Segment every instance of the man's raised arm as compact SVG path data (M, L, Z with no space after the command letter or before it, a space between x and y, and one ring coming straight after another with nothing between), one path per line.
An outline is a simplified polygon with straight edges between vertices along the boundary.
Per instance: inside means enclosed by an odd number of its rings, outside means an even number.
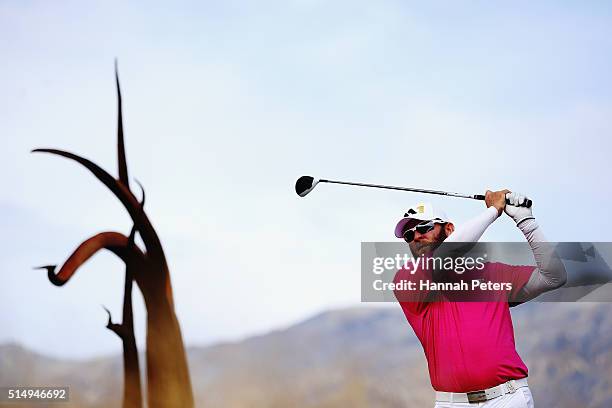
M509 299L512 301L518 301L523 302L534 298L543 293L563 286L567 280L567 275L565 267L554 250L553 245L548 242L544 236L530 208L519 206L525 201L526 197L518 193L508 193L506 196L511 204L505 206L505 211L515 222L517 226L525 236L532 250L537 266L532 273L528 281L519 293L516 299Z

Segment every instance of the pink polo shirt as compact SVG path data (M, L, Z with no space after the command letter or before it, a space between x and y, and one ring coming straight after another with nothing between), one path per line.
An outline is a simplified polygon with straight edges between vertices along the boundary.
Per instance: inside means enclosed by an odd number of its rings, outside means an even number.
M447 272L450 281L464 280L471 288L467 291L419 289L420 281L432 281L431 270L417 269L413 275L408 266L398 271L393 282L397 284L403 280L415 282L416 290L395 290L395 294L408 321L422 345L428 364L431 383L435 390L450 392L469 392L489 388L513 379L519 379L528 376L528 369L516 351L512 321L508 303L528 281L535 266L512 266L499 263L485 263L484 269L469 271L457 276L453 271ZM472 289L472 279L487 282L498 282L513 285L510 290L507 285L499 290ZM480 298L480 301L465 301Z

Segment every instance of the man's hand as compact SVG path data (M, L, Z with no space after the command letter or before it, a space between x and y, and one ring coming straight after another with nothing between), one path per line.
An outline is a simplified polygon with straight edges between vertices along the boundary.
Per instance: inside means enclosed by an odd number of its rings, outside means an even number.
M485 194L485 203L487 207L491 207L491 206L495 207L498 211L498 218L506 207L506 194L511 192L507 189L502 190L498 191L492 192L494 191L487 190Z
M522 221L528 219L534 219L531 207L529 208L520 206L527 199L525 195L520 193L510 193L506 196L510 204L505 206L505 210L506 214L510 216L514 220L517 225Z

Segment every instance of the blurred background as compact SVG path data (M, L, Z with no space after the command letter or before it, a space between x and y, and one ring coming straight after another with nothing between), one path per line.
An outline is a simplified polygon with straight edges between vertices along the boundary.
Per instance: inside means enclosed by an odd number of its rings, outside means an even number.
M103 304L120 317L124 267L111 253L96 254L64 288L53 287L36 265L61 264L81 241L99 231L115 230L128 234L132 223L117 200L85 170L61 158L28 153L35 147L55 147L83 155L116 175L116 100L112 61L118 57L122 87L127 156L130 175L143 183L147 193L146 209L164 245L171 271L176 307L186 345L197 402L211 406L430 406L433 396L421 348L397 305L360 304L360 241L392 241L395 222L416 201L427 200L439 205L458 224L483 210L482 202L326 185L302 200L292 188L299 175L475 193L506 187L530 195L538 221L550 241L609 241L612 219L604 210L612 195L606 184L612 167L609 157L612 123L612 8L608 2L492 2L321 1L317 0L273 1L79 2L9 1L0 1L0 133L4 140L0 172L0 311L0 385L69 384L74 404L93 407L121 404L121 343L107 328ZM529 367L536 404L543 407L612 406L610 304L529 304L513 309L518 349ZM486 233L483 240L512 241L524 239L510 220L503 216ZM136 334L140 350L144 352L145 312L140 292L134 291Z

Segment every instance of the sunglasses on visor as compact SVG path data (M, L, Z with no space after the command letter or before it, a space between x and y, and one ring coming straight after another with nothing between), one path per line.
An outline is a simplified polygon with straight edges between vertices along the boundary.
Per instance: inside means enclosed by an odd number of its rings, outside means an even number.
M426 221L412 228L406 230L403 235L404 240L408 243L412 242L415 235L415 231L421 234L425 234L434 229L436 222L434 221Z

